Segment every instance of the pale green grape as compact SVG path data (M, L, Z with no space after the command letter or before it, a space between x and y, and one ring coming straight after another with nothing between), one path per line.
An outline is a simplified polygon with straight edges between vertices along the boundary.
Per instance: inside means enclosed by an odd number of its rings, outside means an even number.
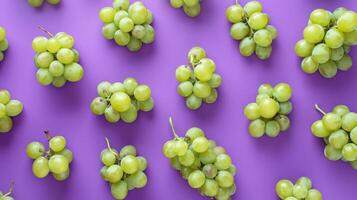
M233 24L230 29L230 34L232 38L236 40L240 40L244 38L250 33L250 29L248 25L247 24L242 22L238 22L238 23Z
M83 76L84 72L84 71L81 65L77 63L72 63L68 65L65 65L64 74L64 78L69 81L72 82L77 82L81 80Z
M170 0L170 5L174 8L179 8L183 6L183 0Z
M53 38L48 39L47 44L47 50L51 53L56 53L61 47L61 45L57 38L53 37Z
M144 188L142 187L146 186L147 182L147 177L144 172L140 171L139 171L135 173L131 175L130 175L128 179L130 180L129 182L136 188Z
M345 131L341 129L342 130L338 130L332 133L331 134L328 139L329 144L334 148L336 149L340 149L345 145L348 143L349 139L348 135Z
M151 96L148 100L144 101L138 102L139 104L140 110L146 112L147 112L151 111L154 107L154 102L152 97Z
M48 3L54 5L56 5L60 3L62 1L60 0L47 0ZM69 175L69 172L68 173Z
M9 40L5 39L1 41L0 42L0 51L4 51L8 49L9 45L8 41Z
M342 158L342 154L341 149L336 149L329 144L325 146L324 150L324 154L326 158L332 161L336 161L341 159Z
M0 118L1 118L7 115L6 110L6 106L4 104L0 104Z
M342 128L347 131L350 132L353 128L357 126L357 114L352 112L348 112L350 113L345 114L342 119Z
M245 4L244 9L244 10L248 16L250 16L254 13L261 12L263 8L262 7L261 3L257 1L249 1L249 2Z
M322 195L320 191L319 193L319 191L315 189L311 189L311 191L310 189L306 198L306 200L322 200Z
M280 108L279 109L279 114L286 115L288 115L292 110L292 103L289 101L281 103L279 105Z
M50 169L49 168L49 161L44 157L39 157L33 162L32 169L34 175L38 178L42 178L46 177L49 173Z
M201 188L201 190L205 196L212 197L216 196L218 193L219 186L218 185L216 181L209 179L207 179L204 184Z
M64 65L60 62L56 60L54 62L53 60L49 66L49 72L50 72L52 76L57 77L62 76L64 73Z
M20 101L16 100L10 100L6 106L6 114L10 117L15 117L19 115L23 110L23 105Z
M215 179L220 187L227 188L233 185L234 183L234 178L232 174L227 171L222 170L224 171L219 171L216 177L215 178Z
M223 147L219 146L215 147L214 146L214 151L217 156L221 154L225 154L226 152L226 151Z
M107 105L108 105L106 100L103 98L101 97L97 97L91 102L91 106L90 107L92 112L97 115L103 115L106 109Z
M131 51L136 52L134 51L138 51L140 50L142 46L142 42L139 40L133 37L131 37L129 43L127 44L127 48Z
M61 155L65 157L70 164L73 160L73 155L72 151L69 150L69 149L65 149L61 151L57 153L57 154Z
M66 145L66 139L62 136L54 136L56 137L52 137L49 141L49 148L55 152L59 152L65 149Z
M293 183L291 181L287 180L281 180L276 184L275 189L275 190L278 196L282 199L288 198L289 197L293 195Z
M200 65L206 66L204 68L208 70L209 72L214 73L216 69L216 66L213 60L209 58L202 58L200 61L200 62L196 67Z
M191 150L187 150L185 154L178 157L178 159L181 165L188 167L192 165L193 164L195 160L195 156L193 152Z
M344 42L344 34L336 28L332 28L327 31L324 40L326 45L331 48L338 48L342 46Z
M315 122L314 122L311 127L311 132L312 132L314 136L321 138L327 137L331 134L330 133L325 127L322 121L323 120L319 120Z
M226 154L221 154L216 157L216 160L214 164L217 168L219 170L227 170L232 164L231 157Z
M107 81L104 81L100 82L97 86L97 92L100 97L106 98L110 96L111 94L110 90L111 86L111 83Z
M301 40L300 40L296 43L295 48L295 53L300 57L307 57L311 55L312 53L312 51L314 47L314 45L310 43L303 39Z
M106 119L108 122L115 123L119 121L120 120L120 116L119 112L115 111L117 110L114 110L112 106L108 106L110 107L105 108L104 115Z
M34 51L38 53L42 53L46 51L48 47L48 39L46 37L40 36L35 38L34 38L32 42L32 47Z
M208 82L211 88L218 88L222 83L222 79L221 75L220 75L216 73L214 73L211 78Z
M129 174L133 174L137 172L139 167L139 165L138 161L135 156L130 155L128 155L123 158L122 159L120 163L121 165L122 170L126 173Z
M312 59L316 62L322 64L320 63L325 63L330 60L331 54L331 50L326 44L322 43L315 46L312 52Z
M74 57L74 62L79 62L80 58L79 52L75 49L72 49L73 52L75 56Z
M350 32L344 33L344 43L348 45L356 45L357 43L357 29L354 29L354 30Z
M269 17L266 13L256 12L249 16L248 23L251 28L255 30L259 30L265 28L267 25L269 21Z
M211 164L209 164L205 165L202 169L202 171L207 178L215 178L218 172L217 167L215 165Z
M239 46L240 50L240 53L244 56L249 56L253 54L255 52L256 44L253 39L254 38L248 37L245 38L241 41Z
M344 160L351 161L355 161L357 158L357 145L353 143L349 143L345 145L344 145L342 149L342 156Z
M146 22L148 16L148 12L144 5L142 4L138 4L136 5L132 5L132 9L129 9L129 17L133 20L134 24L142 24Z
M4 28L0 26L0 41L1 41L5 40L6 36L6 32Z
M128 188L127 183L123 181L119 181L119 182L112 184L111 185L111 192L114 198L119 199L125 199L126 195L127 197L128 192Z
M189 7L191 7L199 3L199 0L183 0L184 4L188 6Z
M36 74L36 77L38 81L41 85L46 86L52 83L53 79L53 77L50 73L48 69L39 69Z
M141 43L148 44L152 43L155 39L155 32L154 28L150 25L148 24L144 24L146 34L145 35L141 40L143 42Z
M146 20L144 24L151 24L152 23L154 19L153 14L149 9L147 9L147 13L148 13Z
M325 33L325 32L322 26L320 25L315 24L311 24L306 27L303 32L304 39L308 42L312 44L314 44L318 43L323 40Z
M117 30L114 35L114 39L117 44L121 46L126 46L130 41L130 34L122 31L121 30Z
M105 38L109 40L113 39L116 31L118 30L116 29L118 29L114 23L109 23L102 27L102 34L104 37Z
M340 31L345 32L350 32L354 30L357 26L357 13L353 11L346 11L338 18L337 23L337 27Z
M337 68L336 63L330 60L330 61L327 62L319 65L319 71L322 76L326 78L333 78L337 73Z
M262 47L258 45L257 44L255 51L256 56L260 59L263 60L264 60L268 59L271 55L272 51L272 47L270 46L266 47Z
M329 25L330 21L330 17L329 12L323 9L316 9L310 14L310 18L309 20L314 24L318 24L322 26L326 26Z
M270 97L272 97L273 93L273 89L271 85L269 84L263 84L259 86L258 91L259 94L265 94L269 96Z
M202 100L205 102L211 104L217 101L218 97L218 93L216 89L211 89L210 95Z
M178 67L175 72L176 80L181 81L179 82L183 82L189 80L192 74L192 70L187 66L186 65L182 65Z
M249 103L244 109L244 113L246 117L250 120L255 120L259 118L260 118L259 108L258 104L254 103Z
M57 52L56 57L58 60L59 61L64 64L71 64L74 60L74 56L75 56L73 51L70 49L67 48L63 48L61 49Z
M195 127L191 127L193 128L188 129L185 135L187 137L191 139L191 141L192 141L198 137L204 137L205 135L202 129Z
M151 97L151 90L149 86L145 85L139 85L139 86L135 88L134 93L134 97L139 101L145 101Z
M112 166L108 167L105 173L105 175L107 179L110 183L115 183L121 180L123 176L124 173L123 172L122 168L118 165L114 164L116 165L110 165Z
M311 178L305 177L301 177L296 181L296 185L302 185L306 187L308 191L309 190L312 188L312 183L310 179Z
M70 169L66 170L68 171L58 174L52 173L53 176L55 180L59 181L63 181L68 179L70 174Z
M109 89L110 93L123 92L125 92L125 87L123 83L119 82L116 82L112 84L111 85Z
M209 65L206 65L202 63L198 65L194 68L194 73L195 77L196 77L201 81L206 82L210 80L212 78L213 74L209 67Z
M327 114L323 116L322 121L325 128L330 132L335 131L341 128L342 124L342 120L340 116L336 114L332 113L327 113Z
M279 134L281 130L280 131L280 126L278 122L274 120L270 120L272 121L268 121L265 126L265 132L267 136L272 137L277 137Z
M137 156L139 157L136 157L138 161L139 165L139 169L140 171L144 171L147 167L147 161L144 157L140 156Z
M191 96L187 97L186 101L186 105L189 109L194 110L198 109L202 104L202 99L192 94L193 95L189 95Z
M267 30L271 33L273 39L275 39L278 35L278 33L276 27L275 27L271 25L268 25L264 28Z
M114 0L113 3L113 8L120 10L126 10L124 11L128 10L128 9L130 5L130 1L128 0Z
M198 159L199 157L200 162L203 164L210 164L214 163L216 159L216 155L213 149L209 147L205 152L199 154Z
M268 30L264 29L262 29L258 30L258 31L254 33L254 40L256 44L263 47L267 47L271 45L272 43L272 39L273 41L272 35Z
M117 159L115 154L113 153L117 153L116 151L112 150L112 151L108 149L106 149L101 152L101 160L104 165L109 167L109 166L113 165L116 161ZM115 152L112 152L113 151Z
M128 17L128 13L127 12L123 10L120 10L115 14L114 19L114 23L118 28L121 20L122 19L126 17Z
M173 140L169 140L171 141L168 141L164 144L163 149L164 150L162 150L165 156L169 158L172 158L176 156L177 155L175 149L175 142Z
M175 149L176 155L181 156L185 155L188 149L188 145L182 138L178 138L180 139L175 140Z
M130 108L131 104L131 100L129 96L126 93L122 92L115 92L111 97L110 102L112 106L116 111L120 112L124 112L128 110Z
M101 21L105 23L109 23L113 22L114 18L116 12L114 8L110 7L105 7L101 9L99 13L99 17Z
M200 98L205 98L209 96L211 92L211 88L208 83L199 81L198 81L194 84L193 89L193 94L196 96Z
M42 143L38 142L31 142L31 143L27 145L26 150L26 152L27 156L31 158L32 159L36 159L42 156L45 152L45 148Z
M198 153L202 153L206 151L208 149L209 141L208 142L207 138L203 137L199 137L195 138L192 142L191 147L194 151Z
M181 83L180 83L177 88L178 92L181 96L186 97L190 96L193 92L193 86L192 82L188 81L186 81Z
M120 150L119 155L120 158L123 158L128 155L134 156L138 155L137 154L136 148L132 145L127 145L125 146Z
M351 167L356 170L357 170L357 160L355 161L350 162Z
M349 108L345 105L336 105L333 110L333 114L334 113L340 116L341 117L342 117L346 114L350 112Z
M74 39L71 35L65 34L63 34L58 37L57 38L60 43L62 48L64 48L71 49L74 45Z
M44 68L48 68L50 64L54 59L54 58L53 54L52 54L48 52L42 52L44 53L40 53L37 57L37 65L38 63L39 67Z
M249 131L251 135L252 136L256 138L262 137L264 135L265 131L265 123L264 121L260 119L257 119L255 120L251 122L250 121L249 127Z
M137 119L137 115L138 115L136 107L133 105L131 105L128 110L120 113L121 118L124 122L128 123L132 123Z
M259 107L259 112L262 117L267 118L272 118L278 113L279 109L279 103L274 100L270 98L266 98L264 99L258 103Z
M293 188L293 193L294 197L298 198L299 199L303 199L307 196L308 192L308 188L306 186L297 184L298 185L294 185Z
M279 123L280 129L281 131L285 131L289 129L290 125L290 121L288 117L284 115L277 115L279 116L275 117L275 120Z
M349 135L352 142L356 144L357 144L357 127L356 127L352 129Z
M200 47L194 47L192 48L191 48L187 55L187 59L192 63L198 63L201 59L206 58L206 53L204 49Z
M205 176L203 172L199 170L196 170L192 172L188 177L188 181L189 185L193 188L199 188L203 186L206 180Z
M332 49L331 54L331 60L336 61L341 60L343 57L345 52L344 51L343 47L339 47L339 48Z
M0 133L6 133L10 131L12 129L13 123L11 118L7 116L3 116L5 117L0 118Z
M140 39L144 38L144 37L146 34L146 30L144 26L142 25L135 25L131 33L133 37L134 37L138 39Z
M53 86L58 87L63 87L65 85L66 81L66 79L62 76L58 77L54 77L52 84Z
M352 59L349 55L345 54L341 59L336 62L337 68L340 70L345 71L349 70L352 66Z
M59 174L63 173L67 171L69 167L69 163L67 159L64 156L60 155L54 155L49 159L48 166L51 172L58 174Z
M189 7L185 5L183 5L183 8L186 15L190 17L195 17L199 15L201 10L201 6L199 3L191 7Z
M340 7L336 8L333 12L333 14L337 20L346 10L347 9L343 7Z

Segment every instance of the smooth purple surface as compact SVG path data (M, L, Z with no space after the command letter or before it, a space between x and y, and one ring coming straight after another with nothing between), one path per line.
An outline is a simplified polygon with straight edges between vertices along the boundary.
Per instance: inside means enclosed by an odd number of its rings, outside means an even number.
M101 34L102 24L98 18L98 11L103 7L111 4L111 0L65 0L57 7L46 5L40 9L33 9L23 0L0 0L0 25L6 27L10 44L5 61L0 64L0 88L9 89L13 97L22 101L25 109L21 116L15 119L15 127L11 133L0 136L0 189L7 192L11 179L15 180L14 197L18 200L30 199L43 200L85 200L112 199L109 187L99 176L100 167L99 154L105 147L104 136L109 137L113 146L119 148L126 144L133 144L137 146L139 154L145 156L149 162L148 176L150 180L146 188L129 192L128 200L141 199L149 200L166 199L174 200L191 199L206 199L188 185L175 170L171 168L168 161L161 153L162 144L172 137L168 123L168 117L173 116L177 131L183 134L189 127L198 126L205 130L207 136L227 149L238 169L236 180L238 191L233 199L248 200L270 200L277 199L274 191L275 183L282 178L294 180L303 175L312 177L313 185L322 192L325 200L356 200L357 172L346 163L329 161L323 157L323 142L313 137L310 132L310 124L321 117L313 108L314 103L318 103L328 111L336 104L345 103L357 112L356 83L357 67L347 72L339 72L336 78L328 80L317 75L306 75L299 68L300 59L294 53L295 42L300 39L310 13L315 8L333 9L341 5L357 11L357 2L353 0L262 0L264 9L271 17L271 23L279 29L279 38L275 41L272 59L266 62L240 56L236 43L229 36L229 24L225 18L225 10L234 0L204 0L201 16L194 19L187 18L182 11L171 8L167 0L142 0L153 11L155 19L156 40L153 45L146 46L138 53L132 53L103 38ZM81 82L67 85L61 89L40 86L36 81L31 42L34 37L44 34L36 27L40 24L53 33L64 31L74 36L76 49L80 51L81 63L85 69L85 76ZM101 117L96 117L90 112L89 104L96 95L96 85L102 80L121 81L130 76L137 78L140 82L151 86L156 107L151 113L141 113L135 124L129 125L124 123L110 124ZM294 90L294 112L290 115L293 127L276 139L265 138L257 140L250 137L247 131L248 120L243 116L243 107L254 100L258 86L266 82L274 84L284 82L291 84ZM205 105L195 112L186 109L183 99L177 94L174 73L177 66L187 63L186 52L195 45L202 46L216 63L224 82L219 91L219 101L212 105ZM32 161L26 157L25 148L28 143L35 140L46 142L42 130L50 130L53 135L64 135L75 155L70 178L67 182L56 182L51 176L43 180L33 177L31 170ZM357 51L351 53L356 66L357 60Z

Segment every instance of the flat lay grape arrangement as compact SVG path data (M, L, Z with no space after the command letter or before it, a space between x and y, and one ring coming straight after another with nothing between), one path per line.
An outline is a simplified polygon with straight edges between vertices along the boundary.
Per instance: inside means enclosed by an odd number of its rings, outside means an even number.
M204 199L229 200L239 198L240 187L244 188L244 182L239 182L239 164L235 165L236 159L234 152L211 138L210 130L204 131L196 126L189 128L183 136L174 129L173 119L169 116L169 123L173 137L167 137L161 133L161 154L172 168L184 179L191 190L196 190ZM318 71L324 80L332 82L338 71L349 71L353 64L352 47L357 45L357 12L337 5L335 10L331 11L321 8L314 9L310 14L307 26L303 30L303 39L298 40L291 51L301 58L298 68L307 74L313 74ZM186 56L186 64L171 66L164 64L172 69L169 78L178 82L175 94L177 99L184 97L184 106L188 108L188 113L201 113L204 102L209 107L219 107L219 90L223 90L223 98L233 90L226 90L232 82L223 82L223 76L230 66L217 65L222 61L212 59L210 54L201 45L192 44ZM233 130L239 134L250 133L252 143L284 139L282 135L288 135L296 121L290 114L295 113L294 97L301 91L293 89L297 86L285 81L272 84L263 82L258 88L254 103L246 103L235 115L241 115L248 119L246 130ZM106 125L130 126L135 127L134 122L155 118L154 106L161 106L154 103L153 93L161 92L129 76L121 82L102 81L90 91L96 91L96 97L86 104L86 111L91 112L93 121L85 123L102 123L94 117L100 116L107 121ZM28 44L35 53L34 59L25 62L33 62L37 69L35 80L42 86L54 86L47 89L66 93L67 82L81 82L85 75L80 59L79 51L75 47L75 41L73 36L65 32L52 33L39 24L35 29L46 35L34 37ZM153 48L157 35L153 25L154 14L149 5L140 1L114 0L110 6L100 8L95 15L101 24L96 33L108 40L114 40L116 50L118 45L126 48L127 55L139 55L148 48ZM224 19L227 23L231 43L235 43L236 49L243 57L256 56L251 60L268 63L273 54L274 40L279 40L277 28L270 24L271 16L263 10L263 4L258 1L248 1L244 4L236 0L222 11ZM129 195L149 186L152 174L158 172L150 163L156 164L153 159L137 152L141 146L132 145L130 140L126 141L120 150L113 148L108 138L103 136L106 146L97 156L97 162L101 165L96 174L86 174L86 176L98 176L104 182L109 184L108 194L118 200L127 199ZM321 119L310 123L310 130L305 130L302 134L310 132L324 144L320 154L325 156L327 160L348 162L352 170L357 170L357 113L353 112L354 108L343 104L335 105L331 112L326 112L316 103L312 108L321 114ZM49 174L56 183L68 181L72 175L81 172L71 170L75 154L82 149L72 149L76 144L72 137L59 135L51 136L50 131L45 130L44 134L48 148L40 141L29 142L22 150L31 161L32 175L45 183ZM310 178L302 176L294 183L287 179L275 180L275 188L270 186L269 191L281 200L321 200L329 197L322 194L318 189L314 189ZM29 118L22 112L27 108L31 109L31 105L24 101L26 108L21 101L14 99L8 90L0 88L0 135L11 135L14 127L13 119L23 113L21 118ZM200 19L202 5L211 3L206 0L167 0L167 6L182 10L186 21ZM13 40L12 31L0 25L0 67L4 67L12 60L5 56ZM62 0L24 0L38 15L42 9L48 9L47 4L61 12ZM16 196L15 185L16 180L12 180L8 192L0 191L0 200L14 200ZM148 73L144 75L153 79L161 79ZM145 113L148 115L139 120L139 113ZM119 135L125 135L122 130L118 129ZM65 29L62 24L58 23L58 28ZM221 131L219 136L224 137L225 131ZM139 69L131 69L133 74ZM45 115L41 122L46 123ZM317 181L315 185L324 185ZM39 137L31 136L32 140ZM183 56L177 53L179 59ZM239 162L244 164L244 158ZM81 45L81 38L77 38ZM23 125L19 123L16 128ZM160 20L157 24L160 28Z

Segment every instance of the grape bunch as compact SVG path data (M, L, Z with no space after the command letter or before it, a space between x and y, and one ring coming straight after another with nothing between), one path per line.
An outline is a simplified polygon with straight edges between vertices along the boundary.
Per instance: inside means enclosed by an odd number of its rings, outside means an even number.
M126 46L129 51L135 52L140 50L143 44L150 44L154 42L155 38L155 31L151 24L152 24L153 20L153 15L151 11L141 2L135 2L131 4L129 0L114 0L112 7L105 7L100 10L99 15L100 20L105 24L102 28L102 33L104 37L108 40L114 40L118 46Z
M42 143L37 141L29 143L26 148L26 153L29 158L33 159L32 171L35 177L39 178L43 178L47 177L50 172L51 172L55 180L60 181L64 181L68 179L70 175L70 165L73 159L73 154L71 150L67 149L67 143L66 139L62 136L57 136L51 137L48 131L44 131L48 141L49 150L47 151Z
M357 13L341 7L336 9L332 14L329 10L319 9L315 9L310 15L308 26L306 26L303 32L303 38L296 43L295 47L295 51L298 56L303 58L301 65L303 71L308 74L312 74L318 71L324 78L331 78L335 76L338 70L345 71L349 70L352 66L352 60L349 54L351 47L357 44Z
M137 119L138 111L148 112L152 110L154 106L154 102L151 94L151 90L149 86L145 85L139 85L135 78L126 78L123 83L119 82L111 83L107 81L100 82L97 87L97 92L99 96L93 99L90 107L92 112L96 115L104 115L107 121L111 123L115 123L121 120L127 123L133 123Z
M141 156L137 156L137 151L135 147L131 145L127 145L122 148L119 153L115 149L111 148L110 144L108 139L106 137L107 146L108 147L101 152L101 162L105 165L101 168L100 172L103 179L104 180L110 183L112 196L116 199L120 200L125 199L127 195L129 190L137 189L145 187L147 183L147 177L144 171L146 170L147 166L147 162L145 158Z
M203 102L211 104L217 101L218 95L217 89L222 84L222 79L219 74L215 73L216 67L215 62L211 59L206 57L206 53L205 50L199 47L193 47L188 54L188 59L193 68L188 65L182 65L177 68L175 73L176 75L176 79L180 82L177 88L178 93L182 96L186 98L186 105L189 109L193 110L197 110L201 106Z
M62 1L60 0L27 0L28 4L33 7L37 8L42 6L43 5L45 1L50 4L53 5L57 5Z
M226 152L224 148L216 145L215 141L211 140L208 140L204 133L200 128L194 127L190 128L186 133L185 137L179 137L176 132L173 126L172 118L169 119L170 125L175 138L166 142L163 147L163 154L170 159L172 167L181 172L182 177L187 180L190 187L198 190L202 195L219 200L230 200L236 191L236 187L234 179L236 172L236 168L232 161L230 156Z
M15 117L22 113L23 109L23 105L19 100L11 99L11 95L9 91L7 90L0 90L0 133L6 133L10 132L13 126L12 116L13 117Z
M36 54L34 60L37 69L36 77L39 83L44 86L47 86L51 84L55 87L63 87L67 81L72 82L77 82L81 80L83 76L84 71L82 67L79 63L79 54L77 50L73 48L74 44L74 38L70 35L64 32L58 32L55 36L46 30L42 27L39 27L44 31L50 36L49 40L47 37L41 36L36 37L32 42L32 47Z
M178 8L183 8L184 11L187 16L192 17L196 17L200 15L201 9L201 4L200 6L201 0L170 0L170 4L173 8L180 9Z
M312 189L312 184L311 180L307 177L301 177L296 181L295 185L289 180L284 179L279 181L276 185L275 190L280 199L285 200L322 200L322 195L320 191L316 189Z
M292 89L289 84L283 83L278 83L274 88L269 84L263 84L259 87L258 92L255 103L250 103L244 107L244 112L245 116L251 121L249 127L249 131L251 135L256 138L260 138L265 134L270 137L277 137L279 133L287 130L290 126L290 121L288 115L292 110L292 104L290 100L292 95Z
M233 24L231 27L230 32L231 37L235 40L240 41L239 47L241 55L246 56L250 56L254 53L259 59L264 60L268 59L271 55L272 51L272 41L276 38L278 33L276 28L269 24L269 15L262 12L262 5L257 1L249 1L243 8L237 1L235 5L233 5L227 8L226 12L226 16L227 20Z
M13 191L14 183L12 180L11 185L9 190L10 191L4 194L0 191L0 200L14 200L13 196L12 198L11 195Z
M318 105L314 105L316 109L323 114L323 118L313 123L311 127L311 131L313 135L319 138L323 138L326 145L324 150L324 154L326 158L333 161L342 160L350 163L353 168L357 170L357 113L351 112L349 108L345 105L339 105L335 106L332 112L328 113L324 112Z
M8 48L9 47L8 40L6 38L6 31L1 25L0 27L0 64L4 59L4 53Z

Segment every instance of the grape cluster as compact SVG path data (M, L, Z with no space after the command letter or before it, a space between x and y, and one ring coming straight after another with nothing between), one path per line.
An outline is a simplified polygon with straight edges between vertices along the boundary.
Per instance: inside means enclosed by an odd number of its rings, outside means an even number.
M91 104L91 111L96 115L104 115L108 122L115 123L121 120L127 123L133 123L137 119L138 111L140 110L146 112L148 112L152 110L154 106L154 102L151 96L151 90L149 86L145 85L139 85L135 78L126 78L123 83L119 82L111 83L107 81L100 82L97 87L97 92L99 96L94 99Z
M290 121L287 115L292 111L292 104L290 100L292 94L292 90L289 84L283 83L278 83L274 88L269 84L263 84L259 87L258 92L255 103L250 103L244 107L244 112L245 116L251 121L249 127L249 131L251 135L256 138L262 137L265 134L270 137L277 137L279 133L287 130L290 126Z
M316 109L323 114L323 118L313 123L311 127L311 131L313 135L319 138L323 138L326 144L324 151L324 154L326 158L333 161L342 160L350 163L353 168L357 170L357 113L351 112L349 108L345 105L338 105L334 107L333 111L329 113L325 113L318 105L315 105Z
M5 194L0 191L0 200L14 200L13 196L12 198L11 195L13 191L14 183L13 181L12 181L9 191L10 192L5 193Z
M240 45L239 46L241 55L246 56L251 56L254 52L258 58L262 60L266 60L271 56L272 50L272 44L273 40L277 37L277 29L273 26L269 24L269 15L262 12L262 5L257 1L250 1L243 7L237 3L227 8L226 13L226 17L233 25L231 26L230 33L231 37L235 40L240 41Z
M199 109L203 102L211 104L217 101L218 95L217 89L222 84L222 79L219 74L215 73L216 67L215 62L211 59L206 57L206 53L205 50L199 47L194 47L189 51L188 55L188 59L193 68L188 65L182 65L177 68L175 73L176 75L176 79L180 82L177 88L178 93L182 96L186 98L186 105L189 109L194 110Z
M42 143L37 141L29 143L26 148L26 153L28 157L34 160L32 167L32 171L35 177L40 178L45 178L51 171L55 180L60 181L64 181L69 178L70 172L70 164L73 159L73 152L66 148L67 143L66 139L62 136L51 137L47 131L45 131L48 141L49 150L47 151Z
M312 184L311 180L307 177L301 177L296 181L295 185L289 180L284 179L279 181L276 185L275 190L280 199L285 200L322 200L322 195L320 191L316 189L312 189Z
M336 9L333 13L323 9L315 9L310 15L308 26L303 30L303 39L298 41L295 46L295 51L298 56L303 58L301 65L303 71L308 74L313 74L318 70L321 75L326 78L331 78L335 76L338 70L345 71L349 70L352 66L352 60L349 54L351 46L356 45L357 43L357 13L341 7Z
M236 172L236 168L232 161L230 156L226 152L224 148L216 145L215 141L207 139L204 133L200 128L194 127L189 129L186 133L185 137L179 137L174 130L172 119L170 117L170 124L175 138L166 142L163 147L163 152L166 157L170 159L172 167L181 172L182 177L187 180L190 186L191 187L198 190L202 195L220 200L229 200L236 191L236 187L234 179Z
M74 44L74 38L70 35L64 32L58 32L55 36L41 27L50 37L49 40L47 37L41 36L36 37L32 42L32 47L36 54L34 59L37 69L36 77L39 83L44 86L47 86L51 84L55 87L63 87L67 81L72 82L77 82L81 80L83 76L84 71L82 67L79 63L79 54L77 50L73 48Z
M201 6L200 4L201 0L170 0L170 3L172 7L178 9L182 7L186 15L190 17L196 17L200 15L201 10Z
M60 0L27 0L28 4L33 7L37 8L42 6L43 5L45 1L50 4L53 5L57 5L62 1Z
M13 126L12 116L13 117L15 117L19 115L23 110L23 104L18 100L11 99L10 91L6 90L0 90L0 133L6 133L10 132Z
M114 149L110 146L108 138L106 138L108 148L104 149L101 153L101 161L104 165L100 171L102 178L106 181L110 183L111 188L111 192L114 198L119 200L127 198L128 191L137 188L142 188L146 186L147 182L147 177L144 171L146 170L147 166L147 162L145 158L141 156L137 156L137 151L135 147L131 145L124 146L119 153Z
M6 38L6 31L1 25L0 27L0 64L4 59L4 53L8 48L9 47L8 40Z
M105 24L102 28L102 33L104 37L109 40L114 40L118 46L126 46L128 50L136 52L140 50L143 44L150 44L154 42L155 38L155 33L154 29L151 25L153 21L153 15L151 11L141 2L137 2L130 4L130 0L114 0L112 7L105 7L100 10L99 15L100 20Z

